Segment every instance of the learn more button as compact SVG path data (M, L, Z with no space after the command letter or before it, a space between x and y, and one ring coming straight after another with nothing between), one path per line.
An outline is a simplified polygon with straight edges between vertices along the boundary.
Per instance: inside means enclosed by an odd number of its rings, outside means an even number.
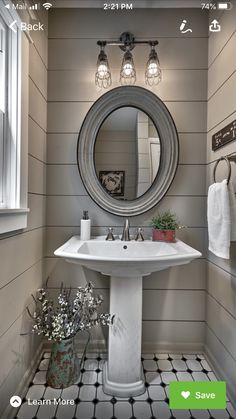
M226 383L221 381L217 382L171 382L170 385L169 400L169 404L171 409L226 409Z

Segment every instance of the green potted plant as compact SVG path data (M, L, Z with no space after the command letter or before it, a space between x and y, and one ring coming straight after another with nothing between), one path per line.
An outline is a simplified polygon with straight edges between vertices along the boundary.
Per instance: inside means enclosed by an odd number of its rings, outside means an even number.
M160 213L154 216L151 221L151 226L153 227L152 234L152 241L156 241L175 242L175 236L176 230L181 228L183 226L180 226L176 218L175 214L168 210L162 213Z

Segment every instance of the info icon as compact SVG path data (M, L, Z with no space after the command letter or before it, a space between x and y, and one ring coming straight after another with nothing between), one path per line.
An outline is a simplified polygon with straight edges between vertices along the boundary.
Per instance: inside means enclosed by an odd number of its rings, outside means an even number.
M18 396L15 395L11 397L10 402L11 406L15 408L18 408L22 403L22 399Z

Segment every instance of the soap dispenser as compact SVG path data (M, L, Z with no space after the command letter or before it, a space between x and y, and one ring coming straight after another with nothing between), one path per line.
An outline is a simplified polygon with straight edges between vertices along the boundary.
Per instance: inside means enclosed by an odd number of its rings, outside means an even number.
M83 241L90 240L91 234L91 221L89 218L88 211L83 211L83 218L81 219L80 226L80 239Z

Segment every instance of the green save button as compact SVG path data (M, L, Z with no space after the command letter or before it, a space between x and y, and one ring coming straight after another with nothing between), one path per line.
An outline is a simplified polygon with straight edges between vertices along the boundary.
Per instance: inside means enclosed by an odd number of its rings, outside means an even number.
M226 409L226 382L170 382L169 404L171 409Z

